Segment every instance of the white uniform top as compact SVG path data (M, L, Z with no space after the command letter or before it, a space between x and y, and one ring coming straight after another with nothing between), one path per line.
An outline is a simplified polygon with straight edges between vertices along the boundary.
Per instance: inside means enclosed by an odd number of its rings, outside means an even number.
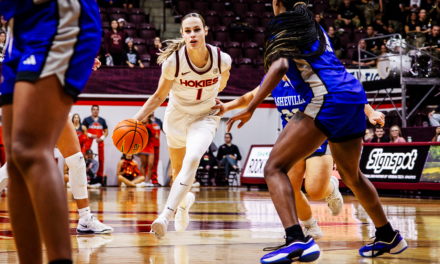
M162 75L169 80L174 80L170 93L170 102L175 108L191 114L199 114L209 112L214 104L219 91L221 78L221 73L230 68L232 60L228 54L221 52L219 48L207 44L209 55L207 64L202 68L198 68L191 62L185 45L178 51L174 52L162 65Z

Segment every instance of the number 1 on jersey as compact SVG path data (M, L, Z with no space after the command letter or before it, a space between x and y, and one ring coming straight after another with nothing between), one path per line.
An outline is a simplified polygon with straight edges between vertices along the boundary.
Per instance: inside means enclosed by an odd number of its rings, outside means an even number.
M202 89L198 89L197 96L196 100L200 100L202 95L202 90L204 89L200 88Z

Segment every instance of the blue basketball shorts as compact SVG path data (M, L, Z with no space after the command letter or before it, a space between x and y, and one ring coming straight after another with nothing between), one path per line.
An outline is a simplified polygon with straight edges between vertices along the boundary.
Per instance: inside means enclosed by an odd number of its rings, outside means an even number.
M54 0L40 4L36 4L28 11L13 18L5 53L2 71L2 82L0 88L1 95L0 100L1 105L12 103L15 83L19 81L33 82L48 76L55 75L59 80L66 93L73 97L75 101L85 85L91 73L95 58L99 49L101 41L101 24L98 6L94 0Z
M315 126L321 130L327 137L328 141L336 143L343 142L362 137L365 135L366 125L366 116L364 111L365 105L363 104L344 104L336 103L331 94L326 94L328 95L319 96L312 98L310 103L304 108L304 113L314 119Z

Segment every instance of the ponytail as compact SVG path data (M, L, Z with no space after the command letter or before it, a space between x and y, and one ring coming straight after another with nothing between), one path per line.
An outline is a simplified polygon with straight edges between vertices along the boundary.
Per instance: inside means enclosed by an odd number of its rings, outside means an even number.
M177 51L186 44L184 39L182 38L178 38L176 39L168 40L164 41L167 43L167 48L164 50L160 50L159 56L157 60L158 65L162 64L171 56L173 52ZM190 17L192 17L199 18L202 22L203 27L207 27L205 21L201 15L196 13L189 13L182 18L181 23L186 19Z
M157 60L157 64L160 65L164 63L174 52L179 50L179 49L185 45L185 40L182 38L177 38L179 39L166 40L165 43L167 43L167 46L165 50L160 50L159 56Z
M326 39L320 26L315 20L313 13L307 9L308 0L281 0L288 11L275 16L266 28L264 32L265 51L264 54L264 66L267 73L271 64L280 58L297 59L313 59L318 57L323 54L326 48ZM319 46L316 51L308 53L301 52L304 48L308 48L316 42L319 39Z

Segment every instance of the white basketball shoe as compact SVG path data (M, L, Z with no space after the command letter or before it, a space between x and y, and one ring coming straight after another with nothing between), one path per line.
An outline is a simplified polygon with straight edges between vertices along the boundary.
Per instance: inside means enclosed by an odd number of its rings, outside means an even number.
M185 231L188 225L190 220L189 215L189 210L190 208L193 204L195 200L195 197L193 193L189 192L188 193L185 197L187 206L183 208L179 206L176 213L174 225L177 232L181 232Z

